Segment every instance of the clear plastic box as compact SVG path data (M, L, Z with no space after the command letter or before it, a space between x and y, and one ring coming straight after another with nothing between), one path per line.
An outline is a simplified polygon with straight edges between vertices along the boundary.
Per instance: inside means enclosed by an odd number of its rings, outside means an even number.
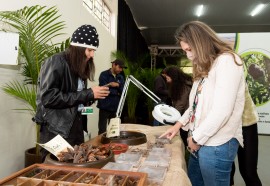
M143 155L141 156L144 157L148 156L149 152L149 149L135 148L131 148L126 152L128 153L139 154Z
M155 179L155 180L157 179L163 181L165 177L167 170L167 168L165 167L157 167L146 165L141 165L143 166L139 167L138 172L141 172L148 173L148 178L151 179Z
M159 138L159 135L155 135L155 146L158 147L162 147L166 144L171 144L172 143L171 140L170 140L166 138Z
M139 165L140 161L140 160L142 156L141 154L133 153L121 153L116 159L115 161L118 163L127 163L131 164L135 167L137 167Z
M171 157L172 153L171 149L166 148L162 148L154 147L149 151L149 155L160 155L164 156Z
M101 169L116 170L131 171L133 166L132 164L128 163L119 163L113 162L109 162Z
M171 158L167 156L163 156L162 154L156 155L158 154L149 154L147 158L145 159L143 163L144 165L159 166L169 167L170 161Z

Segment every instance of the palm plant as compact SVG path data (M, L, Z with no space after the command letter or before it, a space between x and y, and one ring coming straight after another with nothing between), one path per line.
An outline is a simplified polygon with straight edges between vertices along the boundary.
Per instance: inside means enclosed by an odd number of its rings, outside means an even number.
M154 88L154 81L156 76L159 75L162 69L156 69L156 68L152 70L150 68L146 68L142 70L140 75L141 77L141 81L147 88L153 92ZM146 102L145 102L147 109L148 113L149 123L152 123L153 118L152 116L152 112L154 108L155 104L155 102L151 99L149 97L145 96L145 98Z
M26 105L26 108L16 109L30 112L31 115L34 115L36 111L36 93L38 76L42 62L48 57L66 48L69 44L69 38L65 42L54 44L52 43L52 39L58 36L63 35L62 31L65 27L65 23L58 20L60 16L56 7L46 8L48 7L36 5L37 6L25 7L16 11L6 11L0 12L0 21L4 23L4 25L9 27L13 30L15 29L19 36L19 54L18 61L21 66L21 73L24 78L23 82L16 80L9 82L2 87L5 93L23 101ZM39 125L36 125L36 140L39 141Z

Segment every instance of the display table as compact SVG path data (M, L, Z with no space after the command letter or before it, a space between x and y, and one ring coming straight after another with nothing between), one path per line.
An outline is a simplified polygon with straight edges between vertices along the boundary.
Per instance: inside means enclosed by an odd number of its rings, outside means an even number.
M163 184L165 186L176 186L174 185L183 186L191 186L191 184L186 172L186 165L184 155L185 151L184 150L184 145L182 141L178 135L172 139L172 143L170 144L166 144L165 146L166 148L170 148L172 152L172 156L169 168L168 168ZM159 135L160 135L167 130L170 126L153 126L155 127L145 125L135 124L121 124L121 130L130 131L135 131L143 133L147 136L147 141L150 142L155 142L156 137L154 136ZM85 143L90 143L94 145L100 145L101 135L98 136L92 139ZM146 148L147 144L147 143L141 145L131 146L128 148Z

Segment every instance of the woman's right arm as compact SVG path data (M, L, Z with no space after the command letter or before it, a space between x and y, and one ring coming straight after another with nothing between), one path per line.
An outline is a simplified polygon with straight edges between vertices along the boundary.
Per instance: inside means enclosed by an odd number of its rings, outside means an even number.
M164 137L171 140L179 131L182 126L183 126L182 123L181 123L178 121L177 121L174 126L173 126L166 131L166 132L162 134L159 138L164 138Z

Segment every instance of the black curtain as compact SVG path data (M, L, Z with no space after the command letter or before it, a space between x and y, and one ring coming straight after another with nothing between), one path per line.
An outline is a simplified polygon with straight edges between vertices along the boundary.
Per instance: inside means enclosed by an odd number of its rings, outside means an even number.
M133 16L128 6L125 1L126 0L118 0L118 23L117 46L117 50L123 52L129 60L136 63L137 59L142 56L149 54L149 50L147 44L141 34L133 18ZM144 108L146 104L138 104L136 108L136 113L137 123L146 124L148 120L144 118L147 112L147 108ZM123 118L126 118L127 114L127 105L125 105L123 111L122 116L121 118L124 123L134 123L131 121L127 121ZM137 111L139 110L140 112Z
M117 49L118 51L122 51L131 61L136 61L137 57L147 54L149 54L149 50L147 45L138 28L134 20L131 12L128 6L125 1L126 0L118 0L118 24L117 45Z

